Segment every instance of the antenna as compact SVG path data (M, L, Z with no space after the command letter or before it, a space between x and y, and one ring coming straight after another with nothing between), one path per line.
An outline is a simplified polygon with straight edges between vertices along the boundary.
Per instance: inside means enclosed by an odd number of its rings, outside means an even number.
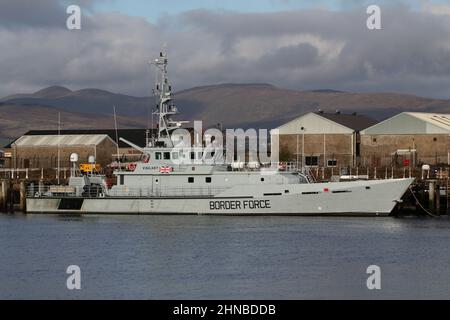
M116 158L118 165L119 171L121 171L120 158L119 151L119 147L118 130L117 125L116 110L114 104L113 107L114 116L115 130L116 139L117 151L117 160Z
M158 102L154 114L158 115L159 119L157 129L158 134L157 139L161 141L164 140L173 146L173 142L170 138L170 132L180 127L180 121L173 121L171 116L179 113L172 101L172 94L168 79L168 60L165 48L164 50L160 52L159 57L150 63L159 69L159 76L157 79L156 89L154 90L155 94L158 98Z

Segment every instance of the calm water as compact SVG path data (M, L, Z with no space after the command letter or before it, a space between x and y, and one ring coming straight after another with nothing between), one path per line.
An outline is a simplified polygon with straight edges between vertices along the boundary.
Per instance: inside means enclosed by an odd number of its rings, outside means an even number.
M252 299L367 298L371 299L388 298L450 298L450 220L447 216L436 219L420 218L319 218L285 217L123 216L99 216L69 217L38 215L0 215L0 298L7 299L80 299ZM366 286L366 267L372 264L380 265L382 273L382 290L369 291ZM81 290L69 291L66 287L66 267L73 264L81 267Z

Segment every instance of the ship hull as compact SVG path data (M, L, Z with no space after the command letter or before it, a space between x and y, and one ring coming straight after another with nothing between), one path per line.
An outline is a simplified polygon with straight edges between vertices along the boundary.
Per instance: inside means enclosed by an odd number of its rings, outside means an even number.
M256 187L249 192L248 186L238 186L214 196L166 197L151 197L141 198L119 197L87 198L69 198L47 197L27 198L27 213L90 214L138 214L205 215L312 215L322 216L331 215L344 216L348 215L365 216L386 216L390 214L414 179L393 179L389 180L357 181L353 182L308 184L292 186L274 186L269 190L260 190Z

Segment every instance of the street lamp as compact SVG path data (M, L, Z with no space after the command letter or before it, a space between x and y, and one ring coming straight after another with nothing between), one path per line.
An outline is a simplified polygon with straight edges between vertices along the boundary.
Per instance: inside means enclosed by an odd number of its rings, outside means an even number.
M305 138L304 140L305 136L304 137L305 133L304 133L306 129L303 126L300 128L302 132L302 171L304 171L305 163Z

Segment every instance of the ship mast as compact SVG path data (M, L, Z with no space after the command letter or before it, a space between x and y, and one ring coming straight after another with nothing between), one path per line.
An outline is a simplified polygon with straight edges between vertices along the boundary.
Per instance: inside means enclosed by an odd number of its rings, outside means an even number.
M171 86L169 85L167 68L168 64L167 54L164 52L160 52L160 56L151 63L159 69L159 75L157 78L156 88L154 91L158 98L156 109L153 114L157 115L159 119L158 122L158 130L157 141L161 141L165 142L166 146L170 146L173 147L173 143L170 138L170 132L180 127L183 122L177 121L173 121L171 117L173 115L178 114L178 108L172 103Z

